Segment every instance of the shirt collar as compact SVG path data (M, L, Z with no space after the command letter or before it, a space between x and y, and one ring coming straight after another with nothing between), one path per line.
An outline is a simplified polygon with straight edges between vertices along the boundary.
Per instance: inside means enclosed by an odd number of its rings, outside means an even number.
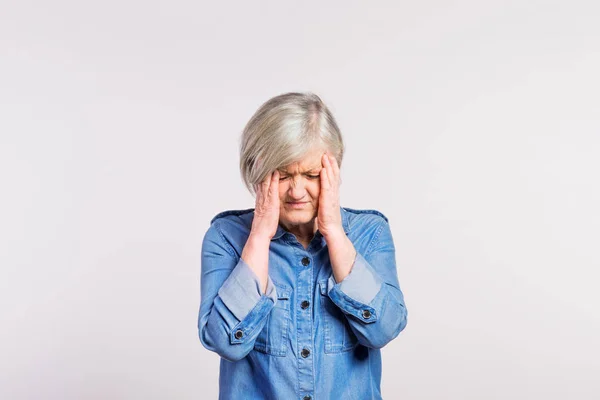
M347 211L342 207L340 207L340 211L342 218L342 225L345 233L348 234L350 231L349 226L348 215L348 211ZM275 234L272 238L271 240L275 240L280 238L287 233L291 234L281 227L281 225L278 225L277 230ZM322 236L321 232L318 229L315 235Z

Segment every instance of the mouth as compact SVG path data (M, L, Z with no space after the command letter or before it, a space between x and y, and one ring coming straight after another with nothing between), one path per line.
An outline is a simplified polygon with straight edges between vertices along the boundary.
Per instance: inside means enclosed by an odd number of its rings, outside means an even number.
M296 208L303 208L305 204L309 203L307 202L286 202L286 203L289 207Z

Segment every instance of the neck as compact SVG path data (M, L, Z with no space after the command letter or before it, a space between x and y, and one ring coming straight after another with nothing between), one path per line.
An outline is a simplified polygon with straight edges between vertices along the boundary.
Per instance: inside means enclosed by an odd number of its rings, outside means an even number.
M314 236L318 228L318 223L316 218L314 218L307 223L303 224L286 224L280 221L280 225L287 231L293 234L297 237L299 241L310 241Z

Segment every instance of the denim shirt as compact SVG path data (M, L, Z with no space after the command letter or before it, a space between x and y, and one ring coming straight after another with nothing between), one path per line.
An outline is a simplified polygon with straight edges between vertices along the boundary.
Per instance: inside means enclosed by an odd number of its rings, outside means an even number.
M407 311L397 277L394 245L387 217L375 210L362 210L340 207L343 229L355 247L357 254L349 274L339 283L334 278L326 241L318 229L306 250L293 234L279 226L270 244L267 289L261 294L259 278L241 257L252 224L254 209L224 211L213 218L202 242L201 267L201 300L198 321L199 339L205 348L220 355L219 400L248 399L351 400L381 399L381 348L398 336L407 324Z

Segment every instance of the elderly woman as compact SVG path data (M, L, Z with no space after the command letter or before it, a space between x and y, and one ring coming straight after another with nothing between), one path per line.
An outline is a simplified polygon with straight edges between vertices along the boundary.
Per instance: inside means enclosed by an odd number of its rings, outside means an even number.
M381 399L381 348L400 334L407 322L407 311L397 277L394 245L387 217L375 210L358 210L339 206L340 168L344 151L342 136L334 117L319 97L311 93L287 93L270 99L260 107L245 127L242 137L240 167L244 183L256 197L255 209L222 211L213 218L202 244L201 269L201 301L198 322L199 337L203 346L221 356L219 386L219 399L319 399Z

